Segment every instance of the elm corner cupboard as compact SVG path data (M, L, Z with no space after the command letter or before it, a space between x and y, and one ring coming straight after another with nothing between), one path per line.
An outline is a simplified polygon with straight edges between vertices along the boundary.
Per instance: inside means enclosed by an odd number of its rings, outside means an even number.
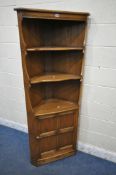
M26 102L28 125L29 135L30 149L31 161L33 165L37 166L69 156L76 154L77 127L78 120L79 102L79 97L82 78L82 66L84 53L85 37L86 30L87 24L87 20L89 13L78 12L56 11L33 9L17 8L18 21L22 58L22 62L24 82Z

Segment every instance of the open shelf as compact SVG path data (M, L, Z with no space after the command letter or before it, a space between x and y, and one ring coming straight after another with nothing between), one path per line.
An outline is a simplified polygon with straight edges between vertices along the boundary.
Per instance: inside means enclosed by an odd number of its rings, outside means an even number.
M73 110L78 109L78 105L76 103L64 100L58 99L46 99L48 100L43 100L41 104L37 105L33 108L34 112L34 115L37 116L47 115L54 114L61 112L63 112Z
M75 50L79 51L83 50L84 47L30 47L32 48L27 48L27 51L30 52L44 51L62 51L71 50Z
M22 24L25 30L23 30L23 34L24 40L26 44L28 52L29 51L35 51L60 50L68 50L82 49L84 37L85 23L85 22L70 21L50 20L44 19L46 20L37 19L39 20L29 19L23 19Z
M63 73L59 73L53 72L52 73L48 73L40 76L39 74L39 76L35 76L32 78L31 79L31 84L34 84L44 82L54 82L58 81L73 80L77 80L81 79L81 76L77 75Z

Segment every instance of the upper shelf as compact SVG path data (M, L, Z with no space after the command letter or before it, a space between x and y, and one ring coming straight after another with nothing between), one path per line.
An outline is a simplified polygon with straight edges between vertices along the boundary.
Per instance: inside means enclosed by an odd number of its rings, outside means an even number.
M84 49L84 47L30 47L32 48L27 48L27 51L30 52L44 51L62 51L71 50L75 50L80 51Z
M73 80L77 80L81 79L81 76L80 75L76 75L63 73L59 73L53 72L54 73L49 73L39 76L35 76L32 78L31 79L31 84L34 84L44 82L54 82L58 81Z

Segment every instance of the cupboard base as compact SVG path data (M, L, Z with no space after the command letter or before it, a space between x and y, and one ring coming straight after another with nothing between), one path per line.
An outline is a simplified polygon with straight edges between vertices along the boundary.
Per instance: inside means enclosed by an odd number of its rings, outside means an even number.
M74 149L67 151L65 151L63 150L55 152L54 154L41 158L36 161L33 161L32 159L31 163L35 166L40 166L48 163L62 159L67 157L72 156L76 154L77 150L72 150Z

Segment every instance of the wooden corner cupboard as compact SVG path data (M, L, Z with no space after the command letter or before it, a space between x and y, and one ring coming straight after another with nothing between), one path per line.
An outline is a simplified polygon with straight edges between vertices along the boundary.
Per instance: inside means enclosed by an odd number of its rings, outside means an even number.
M22 58L22 63L24 80L27 114L29 135L30 149L31 160L32 164L37 166L72 155L76 154L77 127L78 119L79 103L79 99L80 89L82 77L82 65L84 53L85 37L87 22L88 13L78 12L56 11L43 10L33 9L17 8L18 20Z

